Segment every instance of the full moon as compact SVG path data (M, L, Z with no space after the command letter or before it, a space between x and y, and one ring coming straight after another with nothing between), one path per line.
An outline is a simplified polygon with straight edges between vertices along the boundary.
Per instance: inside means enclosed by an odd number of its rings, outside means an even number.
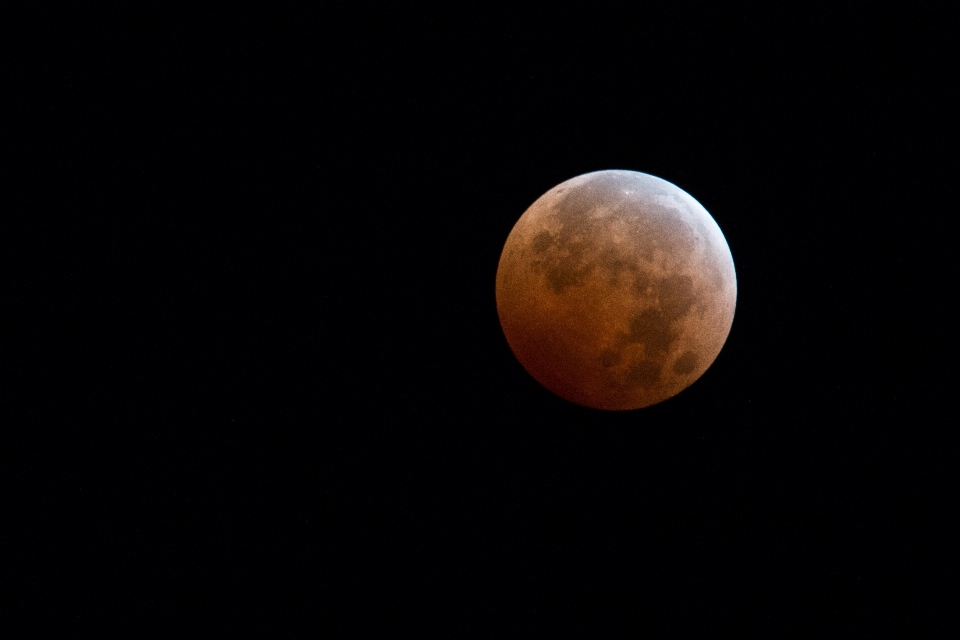
M738 292L734 264L726 239L714 219L694 198L670 182L645 173L609 169L577 176L550 189L526 210L509 233L496 274L496 301L500 322L510 348L524 368L547 389L571 402L601 410L628 410L651 406L674 396L699 379L717 357L730 331Z

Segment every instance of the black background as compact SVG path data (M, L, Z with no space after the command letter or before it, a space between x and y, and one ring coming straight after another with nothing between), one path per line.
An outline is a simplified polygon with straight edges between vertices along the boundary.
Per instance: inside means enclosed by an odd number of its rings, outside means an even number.
M953 146L948 134L952 92L943 17L911 11L611 9L597 5L564 11L382 9L114 15L46 11L4 27L11 78L3 176L11 194L3 252L4 451L10 557L21 568L7 584L12 621L68 637L109 632L207 637L236 627L257 634L321 631L343 638L366 632L478 638L493 633L796 633L813 637L870 635L903 619L914 635L956 629L960 591L948 561L955 539L957 428L949 413L952 316ZM493 293L498 254L517 217L547 189L580 173L611 168L645 171L671 181L698 198L725 232L736 264L740 294L732 332L718 360L696 384L668 402L636 412L599 412L556 399L523 371L500 332Z

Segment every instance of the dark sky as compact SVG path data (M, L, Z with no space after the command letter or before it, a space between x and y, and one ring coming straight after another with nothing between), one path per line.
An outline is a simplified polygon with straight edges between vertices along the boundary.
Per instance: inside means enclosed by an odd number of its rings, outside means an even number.
M887 628L905 611L913 634L956 628L958 588L943 559L959 532L948 524L956 501L958 440L949 417L953 253L943 247L953 228L950 78L943 18L907 10L887 11L612 10L596 6L569 13L407 9L195 16L170 12L96 19L85 13L38 14L24 30L5 27L20 64L8 97L19 116L3 171L18 203L4 215L19 227L3 239L3 354L8 368L5 485L17 511L9 520L25 570L11 590L20 623L70 637L107 627L210 636L231 627L314 631L483 637L496 632L677 633L708 630L830 637ZM727 237L738 272L739 297L732 332L717 361L695 385L660 406L610 414L569 404L541 388L513 358L496 320L494 281L499 253L514 222L543 191L580 173L611 168L648 172L675 183L706 206Z

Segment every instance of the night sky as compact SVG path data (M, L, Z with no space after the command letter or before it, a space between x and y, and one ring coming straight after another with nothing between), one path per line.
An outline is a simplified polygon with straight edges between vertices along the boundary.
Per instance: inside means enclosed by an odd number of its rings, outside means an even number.
M954 114L944 17L913 12L624 10L589 5L573 13L407 9L218 15L38 13L25 28L4 27L21 62L5 100L15 108L2 175L14 194L4 216L17 227L3 237L0 343L6 372L3 474L18 577L7 585L13 622L68 638L110 629L137 637L214 637L235 628L265 634L487 637L491 634L748 632L835 637L876 633L905 618L913 636L958 628L960 588L947 559L955 544L958 438L950 412L955 252L943 247L954 231L955 152L947 134ZM713 365L696 384L662 404L633 412L604 412L573 405L542 388L513 357L498 324L493 287L500 252L514 222L544 191L578 174L604 169L641 170L675 183L702 203L725 233L737 270L739 297L730 337Z

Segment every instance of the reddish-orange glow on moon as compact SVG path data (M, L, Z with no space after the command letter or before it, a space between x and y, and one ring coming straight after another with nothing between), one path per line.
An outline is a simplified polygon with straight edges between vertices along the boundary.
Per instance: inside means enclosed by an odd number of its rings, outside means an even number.
M690 195L665 180L640 172L613 170L583 174L554 187L532 204L516 223L505 244L496 276L496 301L501 324L511 349L525 369L547 389L574 403L599 409L620 410L641 408L667 400L695 382L716 359L731 329L737 294L735 267L725 238L711 215Z

